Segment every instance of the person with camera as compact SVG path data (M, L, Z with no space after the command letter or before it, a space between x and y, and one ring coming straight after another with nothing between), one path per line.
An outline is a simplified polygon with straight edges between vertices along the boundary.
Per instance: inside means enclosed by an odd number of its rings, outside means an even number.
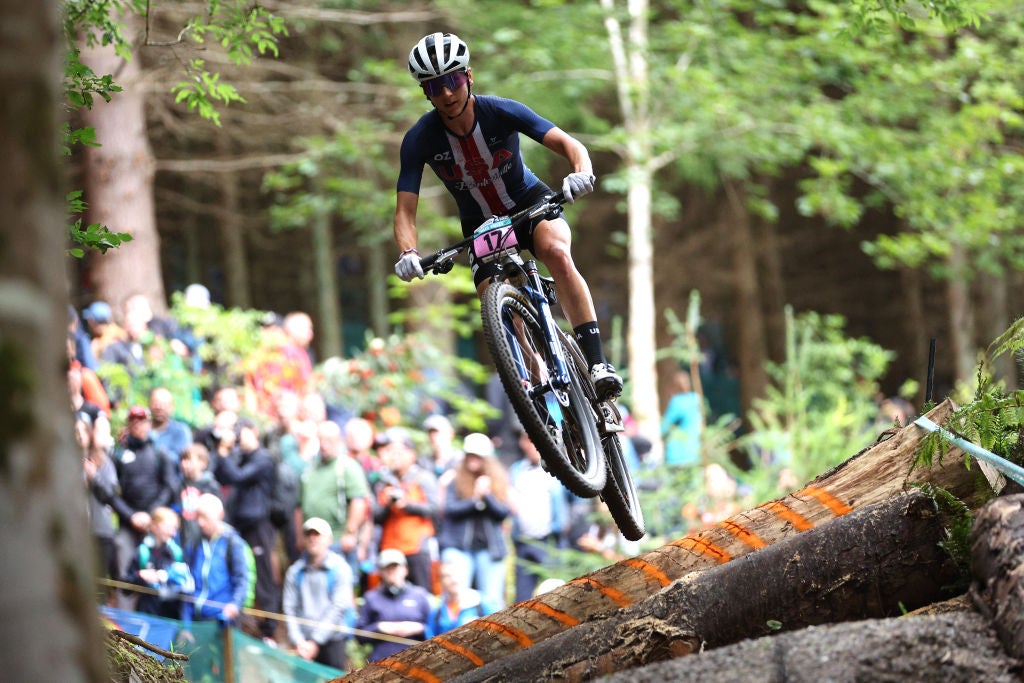
M373 518L381 529L379 547L397 549L406 556L409 582L433 591L432 565L436 552L434 519L439 514L439 496L436 477L429 471L417 464L417 450L407 430L395 426L379 435L376 443L379 455L384 466L377 484Z

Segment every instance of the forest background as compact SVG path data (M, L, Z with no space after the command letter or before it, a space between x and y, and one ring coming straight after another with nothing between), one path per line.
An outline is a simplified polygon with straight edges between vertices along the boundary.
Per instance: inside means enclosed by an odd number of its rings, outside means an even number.
M465 274L412 286L394 286L391 228L398 145L405 129L429 107L403 67L410 44L427 31L454 30L471 45L477 92L519 98L585 142L594 156L600 191L571 209L577 262L591 284L611 354L630 380L626 399L645 432L657 436L659 412L672 392L672 374L694 357L675 321L689 320L712 370L704 381L715 412L745 415L770 384L768 363L784 360L786 309L843 315L849 336L868 338L894 354L879 383L884 395L909 390L912 403L922 404L929 340L937 339L936 395L973 379L979 350L1006 328L1020 305L1020 152L1019 29L1016 2L909 4L894 16L884 3L661 2L477 3L456 0L430 3L272 2L261 5L278 24L253 22L251 57L226 38L221 46L196 29L203 5L147 3L148 13L126 17L133 58L87 47L81 57L99 74L112 72L125 90L78 112L103 147L75 147L72 185L85 188L86 218L135 237L120 249L86 255L74 269L73 300L118 302L137 291L160 303L192 281L206 284L226 307L308 311L316 322L319 357L351 356L373 336L424 328L443 352L486 361ZM420 214L421 251L447 244L458 232L450 204L430 177ZM542 179L555 184L565 172L558 159L527 141L526 160ZM683 317L694 291L700 296L699 319ZM204 70L218 74L204 93ZM1008 363L1001 376L1017 381Z
M807 3L794 8L772 3L616 3L596 3L262 4L290 28L286 38L267 24L250 34L254 41L194 44L213 7L265 20L242 3L137 3L151 12L127 33L151 38L130 63L117 56L92 65L124 87L109 104L131 110L120 119L100 102L73 115L94 128L102 148L72 148L71 183L57 182L46 131L56 113L49 79L60 51L54 3L3 3L15 30L4 45L4 77L13 95L4 111L4 148L13 150L4 175L6 216L29 231L4 243L4 403L2 467L3 547L23 550L6 554L4 603L12 628L3 629L5 669L20 678L94 679L98 664L80 645L95 629L89 604L91 578L74 559L88 556L76 531L75 468L60 467L71 442L68 421L40 419L60 401L59 364L64 286L53 277L55 188L81 186L91 209L73 237L102 235L93 222L133 236L127 247L75 262L72 303L100 297L115 303L138 290L163 303L168 291L201 280L228 306L310 310L318 319L322 357L344 352L345 319L359 320L345 282L326 290L319 278L351 274L365 288L365 325L379 335L391 330L401 291L415 302L460 296L430 286L388 290L390 220L395 147L402 131L425 105L401 68L409 45L435 26L455 30L471 43L480 88L526 101L589 144L606 191L573 209L578 257L597 294L607 330L620 318L635 401L660 405L653 376L668 377L679 358L668 358L657 373L653 349L672 349L674 319L698 289L704 321L717 321L740 379L744 406L767 392L773 360L784 362L799 335L784 334L786 302L799 311L842 312L851 331L898 350L887 393L909 376L920 377L929 336L940 340L938 396L959 379L970 380L978 350L1003 329L1019 305L1020 38L1014 2L899 2ZM454 224L439 205L436 221L423 221L441 242ZM528 150L529 161L544 179L561 177L544 156ZM260 52L261 45L279 58L259 58L236 74L230 59ZM836 362L832 333L821 335L820 353ZM300 232L274 233L290 216L302 216ZM217 127L188 116L189 104L223 124ZM73 13L106 5L69 1L60 7ZM248 100L212 110L206 96L234 99ZM317 282L297 291L270 282ZM856 362L835 366L862 377ZM636 407L648 423L658 413ZM116 219L129 208L137 221ZM823 384L831 370L815 366Z

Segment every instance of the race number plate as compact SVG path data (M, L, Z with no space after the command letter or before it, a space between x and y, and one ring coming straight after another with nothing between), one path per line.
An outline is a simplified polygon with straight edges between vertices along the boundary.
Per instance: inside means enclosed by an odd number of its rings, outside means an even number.
M492 219L480 226L474 233L473 246L473 251L477 259L486 262L494 261L506 253L518 251L518 244L515 232L511 225L511 220L506 217Z

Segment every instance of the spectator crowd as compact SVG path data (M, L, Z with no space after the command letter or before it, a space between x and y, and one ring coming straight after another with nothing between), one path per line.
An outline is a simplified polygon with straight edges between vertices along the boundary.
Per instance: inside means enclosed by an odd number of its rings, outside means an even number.
M305 659L347 670L353 632L371 661L537 593L539 582L558 573L555 558L560 549L571 548L613 559L640 551L622 538L594 501L573 498L543 467L536 449L511 415L491 433L461 433L459 416L443 409L390 424L327 402L317 387L312 321L304 312L267 316L243 380L232 383L217 375L204 391L187 393L157 384L143 401L127 406L119 389L103 379L115 365L135 379L155 360L171 354L188 373L211 373L202 353L207 342L170 316L157 317L144 295L129 297L118 312L101 300L69 313L68 386L89 501L90 522L109 605L183 620L185 641L194 620L213 620L242 628ZM209 295L201 285L191 285L183 295L188 306L210 306ZM184 416L212 415L200 424Z

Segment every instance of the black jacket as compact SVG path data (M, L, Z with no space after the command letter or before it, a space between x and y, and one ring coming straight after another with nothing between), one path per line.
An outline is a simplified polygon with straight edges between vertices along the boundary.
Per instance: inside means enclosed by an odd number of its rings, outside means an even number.
M264 448L260 447L249 453L237 452L228 457L220 457L217 462L215 475L219 483L233 487L231 498L229 519L233 525L239 528L246 528L268 518L270 514L273 490L276 474L276 467L272 458Z
M129 438L115 451L114 460L120 491L110 503L121 519L122 528L127 526L129 517L137 511L150 512L156 507L172 505L176 500L178 492L177 466L172 458L164 451L153 444L151 440L140 441Z

